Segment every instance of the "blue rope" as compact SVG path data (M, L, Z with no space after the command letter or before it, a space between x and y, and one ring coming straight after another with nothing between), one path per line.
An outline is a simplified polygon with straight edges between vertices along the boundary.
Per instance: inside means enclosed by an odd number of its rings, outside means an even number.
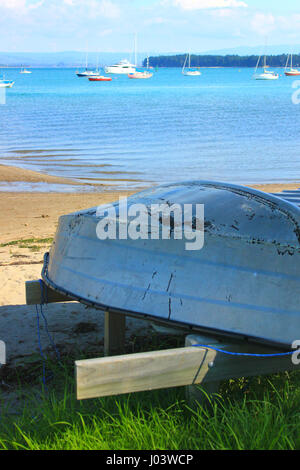
M36 305L37 323L38 342L39 346L40 354L42 358L43 377L42 378L44 387L47 388L46 385L46 374L45 361L46 359L44 355L41 343L40 332L40 321L39 316L38 305Z
M50 376L46 377L46 360L47 358L44 353L41 342L40 327L40 314L41 314L44 321L46 332L50 342L56 354L58 362L60 362L60 354L49 331L48 324L47 320L43 311L43 305L47 304L48 301L44 287L43 281L39 280L42 295L41 298L40 311L39 313L38 305L36 305L37 321L38 342L39 346L40 353L42 358L43 370L43 384L47 390L46 382L54 377L52 372Z
M260 354L240 353L232 352L224 350L210 346L199 344L195 345L192 345L192 347L200 347L213 350L221 353L233 356L256 357L264 358L279 357L287 356L292 355L297 352L296 350L291 352L274 354Z
M44 320L46 332L50 342L55 352L58 362L60 362L60 354L49 331L48 329L48 325L47 320L44 314L41 305L41 314Z

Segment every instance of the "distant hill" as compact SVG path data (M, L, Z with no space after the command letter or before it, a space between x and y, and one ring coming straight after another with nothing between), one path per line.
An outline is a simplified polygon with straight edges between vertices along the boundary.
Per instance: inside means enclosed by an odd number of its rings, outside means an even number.
M236 55L243 56L258 55L266 53L265 52L269 55L279 55L292 53L297 55L300 51L300 44L296 45L296 44L292 46L290 45L280 45L266 46L262 45L256 46L242 46L233 48L229 48L217 50L210 50L202 52L201 51L201 55Z
M0 67L71 67L80 68L85 67L86 60L86 56L85 52L71 51L59 52L34 53L26 52L0 52ZM231 62L240 67L246 66L247 62L252 67L259 54L263 54L265 49L263 45L254 47L239 47L232 49L227 49L197 53L193 54L193 60L213 66L235 66L230 64ZM182 66L186 51L172 52L174 53L164 52L160 53L148 52L150 53L140 52L138 55L138 64L142 64L147 55L151 56L151 65L166 66ZM127 52L116 52L112 53L104 52L90 52L88 55L88 63L89 67L95 67L98 61L100 66L109 65L117 62L122 59L126 58L132 62L134 61L133 53ZM282 60L286 59L286 54L292 52L300 56L300 45L294 47L281 45L283 46L270 46L267 48L268 54L276 63L273 62L269 64L274 66L280 63L282 66ZM294 64L297 65L297 59Z
M0 67L19 67L23 66L30 67L85 67L86 61L86 55L84 52L70 51L65 52L49 53L30 53L26 52L14 53L0 52ZM135 61L133 55L127 52L103 53L92 52L88 54L88 64L91 68L95 66L99 60L99 66L112 64L122 59L126 58L131 61ZM138 54L138 62L141 63L146 56L145 52Z
M257 55L246 56L232 55L223 56L219 55L191 55L191 65L194 67L237 67L241 68L246 67L254 68L258 61L259 56ZM186 58L186 54L178 54L180 55L151 57L149 59L149 65L155 67L183 67ZM270 67L285 67L287 60L287 54L276 55L267 56L267 62ZM293 66L300 66L300 55L295 55L293 58ZM146 59L144 62L144 66L146 66Z

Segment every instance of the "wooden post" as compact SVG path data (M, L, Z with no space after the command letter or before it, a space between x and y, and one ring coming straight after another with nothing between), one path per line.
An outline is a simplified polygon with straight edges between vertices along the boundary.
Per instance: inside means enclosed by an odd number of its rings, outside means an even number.
M219 391L221 381L217 380L217 381L204 382L200 385L189 385L185 386L186 398L192 408L193 407L198 404L203 405L207 405L214 397ZM214 346L222 348L222 346L218 340L214 338L209 338L204 336L194 335L190 335L186 337L185 344L186 347L195 346L193 345L200 344L210 346Z
M68 297L58 293L46 286L46 284L42 281L36 280L38 281L29 281L25 283L26 303L28 305L39 305L44 302L49 303L69 302L73 300Z
M105 356L109 356L116 355L124 353L125 345L126 316L122 314L117 314L106 310L105 315L104 342L104 352Z

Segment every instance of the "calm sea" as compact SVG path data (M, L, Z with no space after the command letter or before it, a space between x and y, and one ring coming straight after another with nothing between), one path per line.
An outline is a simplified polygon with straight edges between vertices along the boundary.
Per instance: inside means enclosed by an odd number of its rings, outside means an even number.
M15 80L15 86L7 92L7 104L0 106L0 163L8 164L91 183L99 183L118 188L136 188L161 183L200 179L239 183L284 182L300 180L300 107L292 103L294 79L285 77L282 69L278 72L283 76L277 81L256 81L252 79L253 69L202 69L202 77L184 77L179 69L159 69L150 80L131 80L126 76L115 76L111 82L93 83L84 78L78 78L73 69L33 69L31 75L21 75L18 70L5 71L6 78ZM41 190L42 185L32 185L32 189ZM15 188L24 189L26 185L15 184ZM46 185L46 190L58 188Z

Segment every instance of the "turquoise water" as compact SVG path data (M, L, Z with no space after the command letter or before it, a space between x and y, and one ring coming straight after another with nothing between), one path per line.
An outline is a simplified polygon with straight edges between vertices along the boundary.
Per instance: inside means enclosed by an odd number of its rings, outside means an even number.
M300 180L300 106L292 104L292 84L295 79L285 77L281 69L279 81L256 81L252 79L253 69L202 69L202 77L184 77L179 69L159 69L150 80L130 80L125 76L115 76L111 82L90 82L84 78L77 78L73 69L33 69L31 75L21 75L18 70L5 71L6 79L15 80L15 86L7 92L6 105L0 106L0 163L14 165L55 175L77 179L83 182L107 184L111 187L136 188L147 185L195 179L205 179L238 183L281 182Z

